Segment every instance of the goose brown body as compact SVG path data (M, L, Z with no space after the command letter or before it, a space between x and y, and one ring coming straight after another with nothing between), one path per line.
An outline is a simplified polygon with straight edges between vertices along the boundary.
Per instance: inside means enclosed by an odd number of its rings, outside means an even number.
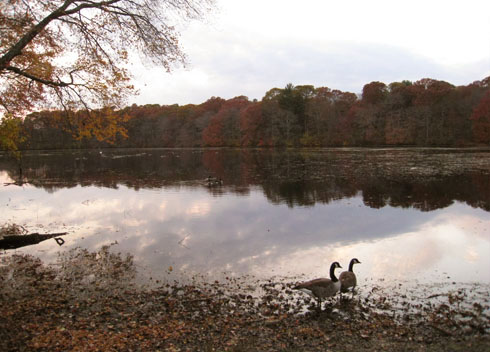
M350 288L354 289L357 284L357 279L355 274L353 271L353 265L356 264L361 263L357 258L353 258L350 262L348 271L345 271L340 274L339 279L341 286L340 291L343 293L348 292L349 288Z
M330 272L330 279L326 278L320 278L301 283L293 288L306 293L316 298L318 302L319 307L321 307L321 300L325 298L334 296L339 291L341 286L340 282L336 276L334 272L336 268L342 268L338 262L331 263Z
M326 278L319 278L313 280L302 283L296 286L295 289L297 289L312 295L313 296L319 298L325 298L330 297L334 295L339 291L340 287L340 281L334 282L330 279ZM305 291L310 291L310 293Z
M340 274L339 278L340 284L341 282L341 287L340 289L342 293L348 292L348 289L352 287L352 288L356 286L357 282L356 275L352 272L349 271L345 271Z

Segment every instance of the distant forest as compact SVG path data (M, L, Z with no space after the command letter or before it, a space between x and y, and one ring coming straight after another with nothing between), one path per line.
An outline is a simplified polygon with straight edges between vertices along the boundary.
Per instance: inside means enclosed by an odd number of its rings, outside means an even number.
M323 87L316 88L310 85L293 85L269 90L261 100L250 101L246 96L240 96L227 100L215 96L200 105L134 105L115 112L119 119L121 128L113 142L100 141L95 137L85 138L75 132L85 123L82 112L46 111L32 113L23 120L23 132L27 139L21 149L95 148L108 147L311 147L350 146L445 146L458 147L490 144L490 77L464 86L455 86L447 82L431 79L422 79L416 82L404 81L387 85L381 82L372 82L364 86L361 95Z

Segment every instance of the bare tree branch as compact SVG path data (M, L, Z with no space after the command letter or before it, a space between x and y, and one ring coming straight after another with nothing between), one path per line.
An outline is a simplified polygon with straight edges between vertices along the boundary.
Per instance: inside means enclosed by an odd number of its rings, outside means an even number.
M73 82L69 83L61 81L56 81L58 82L43 79L24 71L16 67L11 66L7 66L5 69L9 71L11 71L17 74L30 79L37 82L50 86L59 87L66 87L73 84Z

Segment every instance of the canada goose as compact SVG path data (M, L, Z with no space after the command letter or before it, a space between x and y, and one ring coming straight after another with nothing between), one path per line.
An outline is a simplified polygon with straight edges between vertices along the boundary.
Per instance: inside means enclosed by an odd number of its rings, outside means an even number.
M357 283L356 275L354 274L353 270L353 266L354 264L358 264L362 263L356 258L353 258L350 262L348 271L345 271L340 274L339 279L339 280L341 284L341 292L343 293L348 292L348 289L352 287L352 293L354 293L354 289Z
M321 299L334 296L340 289L340 282L335 275L335 269L342 268L338 262L333 262L330 267L330 279L324 278L315 279L310 281L304 282L294 287L296 289L306 293L316 298L317 300L319 309L321 310Z

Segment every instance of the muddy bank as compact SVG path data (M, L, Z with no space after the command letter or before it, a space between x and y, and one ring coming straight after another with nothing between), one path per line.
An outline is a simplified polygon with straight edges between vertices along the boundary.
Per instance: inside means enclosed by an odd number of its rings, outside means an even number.
M0 277L0 350L9 351L216 351L348 351L356 350L417 351L488 351L490 347L489 333L490 321L488 296L476 302L466 289L456 286L426 302L410 302L410 298L390 297L390 291L382 288L360 289L357 295L341 302L334 300L324 305L322 312L317 311L311 301L290 289L294 282L254 281L228 278L220 282L197 282L183 286L176 283L160 283L153 287L137 285L134 281L136 271L131 256L111 252L107 246L95 254L79 248L61 255L55 265L46 265L33 256L1 256Z

